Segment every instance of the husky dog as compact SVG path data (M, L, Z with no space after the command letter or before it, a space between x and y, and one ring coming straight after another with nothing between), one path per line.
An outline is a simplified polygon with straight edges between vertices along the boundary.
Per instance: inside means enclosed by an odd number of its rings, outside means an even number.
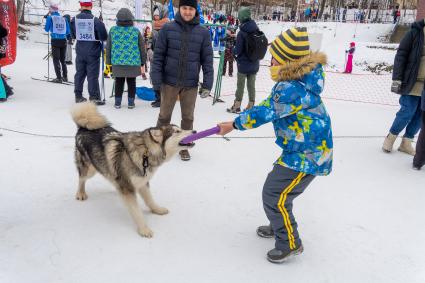
M160 165L167 161L180 150L191 148L193 144L181 144L182 139L192 134L194 131L185 131L174 125L146 129L141 132L134 132L122 133L112 128L106 118L98 112L96 106L90 102L78 104L72 111L72 117L78 128L76 136L75 160L79 175L79 182L76 199L82 201L88 199L85 190L85 182L97 172L101 174L116 187L137 226L138 232L143 237L153 237L153 231L146 225L143 214L137 202L137 193L141 195L144 201L153 213L163 215L168 213L167 209L158 205L152 197L149 186L149 181Z

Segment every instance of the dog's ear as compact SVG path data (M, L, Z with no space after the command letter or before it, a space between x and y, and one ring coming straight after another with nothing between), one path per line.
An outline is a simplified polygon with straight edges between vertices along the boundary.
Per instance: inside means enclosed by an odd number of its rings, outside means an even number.
M171 125L167 126L162 128L163 134L163 142L165 142L173 135L174 131L173 126Z
M162 143L163 139L163 133L161 129L157 128L151 128L149 131L149 133L153 141L157 143Z

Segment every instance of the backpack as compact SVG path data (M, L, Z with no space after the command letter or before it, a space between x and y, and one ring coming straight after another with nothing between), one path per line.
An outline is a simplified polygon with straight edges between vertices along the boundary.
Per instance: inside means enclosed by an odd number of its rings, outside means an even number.
M245 48L246 54L250 61L254 61L261 60L265 57L267 50L268 45L268 41L264 33L258 29L256 31L251 33L247 33L247 35L245 39Z

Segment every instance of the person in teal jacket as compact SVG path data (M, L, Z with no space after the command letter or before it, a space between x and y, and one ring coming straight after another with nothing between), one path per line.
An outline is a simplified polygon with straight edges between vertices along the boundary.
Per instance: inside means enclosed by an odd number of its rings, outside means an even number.
M134 17L130 10L126 8L121 8L117 14L117 25L110 29L106 49L106 65L112 65L112 70L115 80L115 104L114 106L117 110L121 108L122 97L124 90L125 81L127 81L128 91L128 108L132 110L135 106L136 82L136 78L142 74L142 67L146 61L146 49L144 39L138 28L134 27Z
M269 251L267 255L268 260L275 263L279 263L294 255L301 253L303 248L297 229L297 225L292 210L292 201L302 193L316 176L326 176L332 172L333 144L330 118L320 96L323 89L325 76L323 68L327 61L325 53L310 53L307 28L291 28L277 37L272 44L269 50L272 56L270 71L272 79L276 82L269 97L257 106L240 114L234 121L226 122L219 124L221 135L225 135L235 129L243 131L256 128L272 121L277 139L276 143L282 150L282 154L276 161L264 184L263 191L263 204L265 212L271 224L257 228L257 234L262 237L275 237L275 248Z
M67 67L65 62L67 41L71 34L70 30L70 26L68 22L58 11L58 4L51 4L49 10L49 14L46 19L45 31L50 33L51 38L51 42L53 63L55 71L56 77L53 81L57 83L68 82Z

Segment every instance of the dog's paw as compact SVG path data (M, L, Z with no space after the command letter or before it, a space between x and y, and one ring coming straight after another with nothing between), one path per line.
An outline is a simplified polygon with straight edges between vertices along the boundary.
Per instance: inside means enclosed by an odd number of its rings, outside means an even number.
M164 215L169 213L169 210L166 208L162 207L158 207L153 209L152 208L152 213L160 215Z
M86 200L88 197L86 193L85 192L81 192L79 190L76 194L76 199L82 201Z
M152 238L153 236L153 232L149 227L145 226L146 227L140 228L138 229L138 233L143 237Z

